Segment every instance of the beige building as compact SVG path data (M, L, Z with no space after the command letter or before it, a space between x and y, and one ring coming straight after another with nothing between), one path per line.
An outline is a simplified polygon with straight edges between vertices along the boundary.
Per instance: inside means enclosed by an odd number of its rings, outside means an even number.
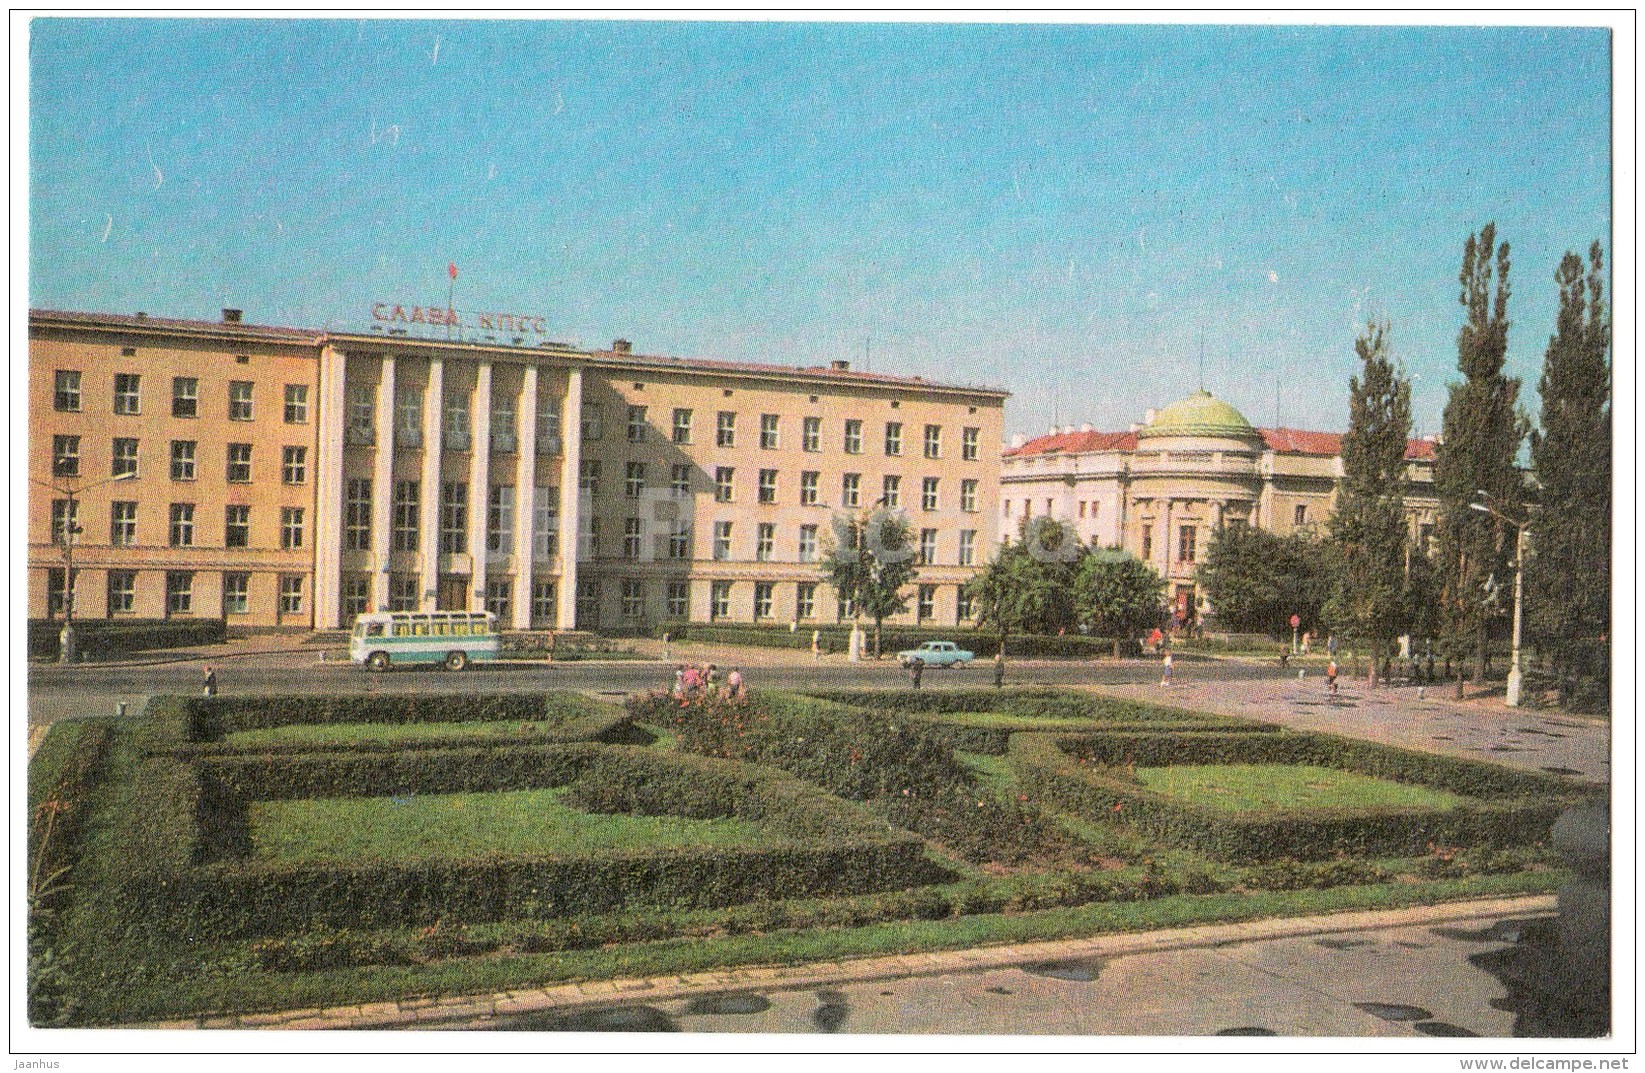
M64 568L61 524L70 492L78 502L76 616L226 615L232 625L333 628L367 609L489 608L512 628L644 626L677 619L810 624L849 617L817 573L835 513L864 511L882 500L907 514L922 561L907 620L954 624L969 616L960 591L995 543L1004 392L855 372L844 362L809 368L639 356L622 340L606 351L250 327L227 310L223 324L38 312L31 314L31 443L62 450L31 461L30 616L61 615ZM126 438L137 438L139 477L114 480ZM146 398L128 415L120 377L136 377ZM172 400L193 391L194 410Z
M1151 564L1167 581L1167 598L1174 612L1189 621L1211 611L1194 572L1216 530L1250 524L1282 535L1302 530L1321 533L1333 507L1342 470L1340 434L1254 427L1234 407L1202 390L1157 412L1150 411L1144 422L1123 433L1066 427L1028 441L1019 437L1002 456L1000 526L1002 537L1015 535L1025 518L1045 514L1072 525L1086 545L1118 546ZM1434 441L1417 439L1409 442L1406 509L1413 538L1424 543L1431 537L1438 510L1433 488Z

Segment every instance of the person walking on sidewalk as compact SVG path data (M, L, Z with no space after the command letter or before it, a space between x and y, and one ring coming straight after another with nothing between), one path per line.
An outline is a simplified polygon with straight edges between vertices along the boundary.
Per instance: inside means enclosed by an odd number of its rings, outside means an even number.
M217 679L215 671L211 666L207 665L204 669L203 676L203 696L208 698L217 696Z
M820 663L821 653L820 642L821 644L820 629L814 629L811 641L811 649L814 663Z
M1329 696L1336 697L1338 690L1337 682L1338 672L1338 668L1334 656L1329 662L1326 671L1326 679Z
M1168 646L1164 651L1162 662L1162 677L1160 683L1162 687L1168 687L1172 684L1173 656L1172 652Z

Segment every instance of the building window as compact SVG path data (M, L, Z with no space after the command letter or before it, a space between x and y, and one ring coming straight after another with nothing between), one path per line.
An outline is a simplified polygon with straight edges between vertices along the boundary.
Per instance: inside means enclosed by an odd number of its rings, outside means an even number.
M597 516L589 516L585 520L586 551L582 558L593 559L599 557L601 544L601 519Z
M512 553L514 543L516 498L514 485L492 485L489 491L487 515L487 550L504 554Z
M558 486L538 486L534 501L533 540L533 556L541 562L557 558L559 554L559 496L560 490Z
M130 613L135 610L136 575L134 571L126 570L110 570L107 575L107 609L110 614Z
M735 424L736 416L735 412L720 411L717 416L716 446L722 448L730 448L735 446Z
M900 475L886 475L883 480L882 487L883 504L886 508L893 509L898 508L900 504Z
M1152 560L1152 554L1153 532L1151 524L1143 529L1142 538L1141 557L1144 561L1148 561Z
M774 414L761 414L760 445L762 449L769 449L773 450L779 448L779 416Z
M251 481L252 444L231 443L227 446L226 461L226 480L231 483L247 483Z
M246 573L224 573L223 578L223 610L225 615L238 614L246 614L249 609L249 587L250 575Z
M304 508L284 507L281 510L281 549L301 549L304 545Z
M294 575L288 575L280 577L279 611L283 614L298 614L302 612L303 589L303 577Z
M253 421L253 397L254 383L246 381L230 381L228 395L228 409L229 419L233 421Z
M469 402L466 392L446 397L442 416L442 442L445 449L460 452L467 452L471 446L471 432Z
M769 582L756 582L754 588L754 616L755 620L771 619L773 612L774 583Z
M493 452L503 454L514 454L518 447L516 427L516 416L515 401L512 395L503 395L493 399L490 415L490 445Z
M647 407L630 405L627 409L627 416L626 433L628 442L635 443L645 442L647 425L646 421Z
M624 531L622 549L622 554L625 559L636 560L641 557L643 536L642 529L642 520L637 517L624 518Z
M961 622L969 621L975 618L975 597L968 586L959 586L958 598L957 619Z
M290 424L307 424L307 404L308 390L306 385L296 384L286 384L284 391L284 422Z
M935 612L935 599L936 585L922 584L918 586L918 592L916 612L918 621L928 621L934 618Z
M497 618L499 625L507 624L511 618L512 581L508 579L488 579L485 590L485 609Z
M796 588L796 619L810 619L815 618L816 590L818 585L814 582L799 582Z
M413 480L402 480L394 482L392 509L392 546L395 551L417 552L420 546L420 482Z
M671 619L683 619L689 616L689 581L671 580L666 583L665 616Z
M847 508L856 508L860 506L860 496L861 474L857 473L847 473L842 475L842 482L841 505Z
M730 617L730 599L731 581L712 581L710 595L710 620L723 620Z
M962 461L976 461L979 456L980 429L975 427L965 427L962 431Z
M368 478L349 478L346 483L344 522L344 548L352 550L369 550L372 546L371 536L372 514L372 481Z
M174 377L173 385L172 416L179 418L194 418L198 416L198 379L191 377Z
M601 592L599 580L591 580L577 586L575 620L579 628L591 628L598 624Z
M624 619L632 622L645 619L645 583L638 579L622 579L620 588L621 614Z
M900 456L902 452L902 424L898 422L888 422L885 427L885 454L889 456Z
M356 384L348 388L346 399L346 443L350 445L369 446L375 443L375 387L369 384Z
M964 479L961 483L960 507L963 512L973 513L977 511L977 499L978 481L974 479Z
M65 477L78 477L80 473L80 437L76 435L53 435L53 456L52 471L54 476Z
M716 521L714 527L713 558L718 561L725 561L731 559L732 521Z
M774 469L762 469L759 474L758 493L758 501L762 504L774 504L777 500L777 489L778 471Z
M858 454L862 453L863 422L859 419L847 419L844 424L844 451L848 454Z
M807 452L819 452L821 448L821 432L822 418L814 416L804 417L802 431L802 449Z
M136 536L137 518L137 503L133 501L113 501L111 507L110 544L114 546L135 546L137 542Z
M166 581L167 615L180 615L192 613L192 591L194 576L192 571L167 571Z
M80 412L82 403L81 392L81 372L73 370L56 370L54 376L54 409L63 412Z
M196 479L196 441L171 441L170 474L173 481L191 481Z
M1294 508L1294 527L1300 527L1307 524L1307 511L1308 509L1306 505L1296 505Z
M289 485L303 485L306 481L306 446L284 446L282 454L282 482Z
M640 462L627 462L626 467L624 493L626 498L635 499L640 498L644 492L645 482L645 464Z
M934 564L937 556L937 546L938 530L931 528L925 528L920 530L918 550L918 565L928 566Z
M939 478L933 477L925 477L922 482L922 511L933 512L938 510L938 500Z
M755 559L762 562L770 561L773 555L775 540L775 525L771 523L759 523L757 527L756 552Z
M533 626L551 625L557 621L558 611L558 594L556 581L552 579L533 579L531 594L531 617Z
M416 574L396 573L391 575L389 587L389 611L417 611L420 601L420 579Z
M371 597L371 577L364 575L346 575L343 580L341 598L341 611L345 624L352 624L353 619L369 610Z
M675 498L687 498L690 494L690 478L691 468L689 464L673 464L671 468L671 474L670 495Z
M818 526L814 524L801 525L799 532L798 561L802 563L811 563L816 561L818 542Z
M579 491L585 493L591 497L598 495L602 468L600 460L596 459L581 459L579 466Z
M1196 528L1192 526L1180 526L1179 531L1179 551L1178 560L1183 563L1191 563L1195 562L1196 540Z
M112 440L111 465L111 476L116 477L130 476L135 477L138 472L138 440L134 438L123 438L117 437Z
M250 507L246 505L230 505L225 508L225 534L224 543L226 548L243 548L249 546L249 533Z
M467 482L447 481L442 484L441 490L440 513L441 517L440 552L447 555L465 554L468 549L467 523L468 487Z
M423 403L423 388L419 385L402 385L396 387L394 441L397 446L412 448L421 447L422 441ZM406 610L416 609L414 605Z
M965 566L975 565L975 551L977 530L962 530L959 537L958 558L958 565Z
M140 374L132 373L116 373L114 379L113 412L118 415L136 415L140 413Z
M581 408L580 432L582 441L597 441L603 438L603 410L598 404L584 402Z
M65 570L61 568L49 568L46 574L46 613L48 618L54 618L65 615L67 597L65 577Z
M691 529L688 522L676 520L670 523L670 528L667 538L667 558L675 560L685 560L690 558L690 549Z
M925 426L923 448L925 457L929 459L937 459L941 457L941 426L929 424Z
M1419 523L1417 530L1417 548L1424 555L1431 555L1435 529L1435 525L1431 523Z
M170 520L169 539L171 547L194 547L194 504L182 503L170 504Z
M800 505L813 506L819 503L819 491L820 473L816 471L802 471L800 481Z
M717 467L715 473L715 498L717 502L732 502L734 495L734 467Z
M672 415L672 442L681 445L689 445L692 441L692 410L688 408L675 408Z
M537 417L537 443L539 451L549 455L558 455L562 449L562 415L561 404L558 399L550 397L539 398Z
M79 508L80 504L78 500L71 501L67 499L53 499L51 510L51 530L53 543L65 544L70 536L81 532L78 520Z

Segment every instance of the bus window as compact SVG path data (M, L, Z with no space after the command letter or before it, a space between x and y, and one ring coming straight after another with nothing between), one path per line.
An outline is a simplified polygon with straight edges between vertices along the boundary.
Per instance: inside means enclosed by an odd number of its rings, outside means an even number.
M402 637L409 636L410 632L409 626L404 623L397 622L392 625L392 635L395 637Z
M374 622L366 624L366 636L373 637L383 636L383 624Z
M422 621L418 621L413 626L413 634L417 636L424 636L428 634L429 630L429 624Z

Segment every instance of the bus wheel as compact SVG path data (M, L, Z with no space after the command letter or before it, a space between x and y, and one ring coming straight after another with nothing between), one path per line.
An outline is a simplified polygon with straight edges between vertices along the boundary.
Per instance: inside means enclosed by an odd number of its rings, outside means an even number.
M464 669L467 664L468 660L466 653L459 651L452 651L447 654L444 663L446 669L452 671L460 671Z
M373 671L380 672L388 670L390 666L390 658L387 652L379 651L371 654L367 661L368 667Z

